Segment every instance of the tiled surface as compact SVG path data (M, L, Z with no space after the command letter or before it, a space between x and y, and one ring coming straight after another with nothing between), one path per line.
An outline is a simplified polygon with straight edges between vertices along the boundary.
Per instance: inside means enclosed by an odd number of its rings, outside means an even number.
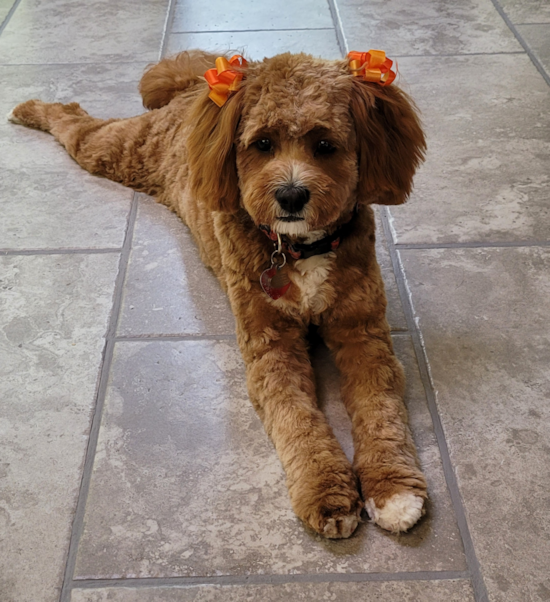
M128 117L138 114L144 111L138 89L138 82L148 62L137 60L129 63L104 65L100 62L94 63L51 65L0 65L0 77L3 84L0 99L0 108L3 117L18 103L31 98L38 98L50 102L77 102L92 115L99 118ZM6 123L12 133L10 139L27 147L30 140L20 141L25 131L22 127L16 128L14 124ZM0 125L4 126L3 120Z
M118 336L159 335L230 335L235 333L235 322L227 297L212 272L205 267L198 256L192 237L176 215L163 206L155 203L152 198L140 194L132 248L129 259L118 331ZM384 278L388 300L387 316L392 330L407 330L406 323L387 246L378 217L377 254Z
M387 300L387 305L386 316L392 331L407 331L407 325L402 303L399 292L386 238L384 234L381 218L380 206L374 206L376 225L376 254L384 282Z
M94 590L74 590L70 602L251 602L262 600L266 602L278 602L284 600L293 600L304 602L354 602L358 600L365 602L417 602L421 600L425 602L469 602L474 600L470 584L466 581L452 580L446 581L424 582L418 581L383 583L322 583L240 586L204 586L200 587L140 589L124 588L117 589L109 588Z
M168 55L184 50L195 48L203 48L214 51L226 52L228 48L241 53L253 60L258 60L284 52L306 52L315 56L331 59L337 59L341 57L335 32L331 29L323 30L300 31L295 30L287 31L216 32L175 34L170 35L168 46Z
M429 415L408 337L398 336L395 346L409 373L408 405L411 413L411 424L430 483L431 503L429 513L416 530L396 538L365 524L352 539L329 542L305 530L291 510L281 465L247 397L243 365L235 343L228 341L205 341L118 343L106 401L76 573L78 578L162 577L212 575L449 570L462 570L466 568ZM337 374L322 350L316 358L321 403L349 455L352 451L349 420L338 397Z
M299 2L289 2L282 5L275 3L267 3L258 11L258 3L254 0L243 0L234 4L228 3L224 0L212 0L207 3L190 0L183 0L177 3L172 26L172 32L236 31L294 29L334 28L327 0L303 0Z
M534 23L550 23L550 4L545 0L499 0L499 3L513 23L517 24Z
M153 199L140 194L140 199L133 239L132 249L129 260L118 332L122 336L173 334L235 334L235 325L228 299L213 273L201 262L189 231L185 229L178 217L163 206L156 204Z
M413 302L423 335L438 403L474 539L492 601L504 602L515 600L545 600L541 593L549 591L550 533L546 516L550 507L550 447L548 443L550 380L550 329L547 322L550 309L550 248L508 248L504 249L482 249L406 250L402 255Z
M132 191L105 179L94 177L84 172L49 134L30 130L4 121L0 123L2 142L0 188L0 249L111 248L122 247ZM95 117L128 116L142 111L141 100L137 91L137 82L145 66L143 62L110 67L107 74L104 65L46 66L23 65L13 66L0 65L0 76L3 82L0 100L0 114L5 115L18 103L30 98L39 98L53 102L68 102L76 100Z
M550 151L550 89L526 55L513 54L469 57L432 57L401 59L400 66L411 93L420 107L428 135L428 157L415 181L415 189L411 201L403 206L391 208L396 241L402 243L487 242L535 240L548 242L550 230L550 208L548 202ZM518 69L523 77L515 77Z
M550 599L548 532L548 314L548 240L549 88L501 16L500 8L547 71L546 27L550 20L547 1L471 0L465 2L335 1L349 49L383 48L399 61L402 84L418 101L428 133L429 155L408 205L390 208L394 240L386 241L379 227L377 247L390 303L388 313L397 351L408 372L407 402L430 492L428 514L412 532L395 538L365 522L349 541L326 542L302 528L290 509L280 463L246 397L242 364L233 339L233 319L219 285L201 264L189 235L173 215L140 194L133 235L122 253L132 192L81 171L46 134L0 122L0 248L13 255L0 257L0 368L3 372L0 422L0 599L4 602L202 601L363 600L481 602L486 586L489 602L538 602ZM231 4L176 0L167 22L169 0L135 3L128 0L22 0L0 34L0 112L29 97L79 102L97 117L126 116L143 111L136 87L144 66L157 59L164 39L168 53L191 47L244 49L251 58L302 50L331 59L341 55L328 3L298 0L280 5L243 1ZM352 453L348 420L338 395L338 377L324 347L313 347L320 402L349 457ZM110 378L100 428L87 439L95 397L106 392L97 383L100 370ZM111 312L118 320L113 362L101 353ZM94 577L159 576L158 582L96 582ZM405 249L400 245L463 245L463 249ZM86 446L93 452L97 432L100 445L83 473ZM467 248L472 245L516 244L518 248ZM0 22L12 6L10 0L0 0ZM116 252L92 254L85 250L107 248ZM66 561L69 575L60 600ZM119 268L126 276L114 289ZM434 431L425 400L436 418Z
M53 255L42 257L0 257L0 461L0 598L4 602L20 602L57 599L59 593L87 441L87 436L112 300L113 289L118 266L118 254L102 255Z
M491 0L464 0L460 2L450 2L446 0L417 0L406 2L399 0L390 0L366 2L362 0L339 0L338 6L349 50L367 50L371 48L380 48L385 50L389 56L487 53L520 51L521 47L496 11Z
M546 72L546 73L550 75L550 21L549 23L520 25L516 28L522 36L526 40L537 59L539 60Z
M223 0L216 0L207 4L191 0L177 1L172 28L172 33L168 39L167 54L172 54L186 49L199 48L215 51L226 52L228 48L244 54L247 58L258 60L284 52L303 52L329 59L336 59L342 57L327 0L302 0L298 2L287 2L282 5L275 3L264 3L259 11L258 4L252 0L242 0L235 5L229 4Z
M0 26L1 28L2 24L7 16L13 5L15 1L16 0L0 0Z
M84 173L60 148L47 152L47 147L55 144L52 139L44 134L34 135L35 141L41 140L40 156L29 156L21 144L7 146L8 155L0 160L4 169L0 182L0 203L3 212L0 230L2 249L115 248L122 245L132 192L123 189L116 184Z
M85 63L127 61L153 61L158 60L162 38L162 32L169 0L149 0L145 3L128 0L88 0L84 3L67 0L23 0L0 37L0 64Z

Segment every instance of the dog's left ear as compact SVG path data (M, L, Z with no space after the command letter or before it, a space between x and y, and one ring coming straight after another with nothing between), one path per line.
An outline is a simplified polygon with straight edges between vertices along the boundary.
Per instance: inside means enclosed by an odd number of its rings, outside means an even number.
M359 202L394 205L404 203L411 191L414 173L424 158L426 143L414 103L405 93L393 85L381 86L376 83L369 83L356 78L353 82L350 109L356 127L359 179L357 191Z
M191 191L200 202L206 204L212 211L236 212L239 206L240 196L236 164L235 138L243 106L244 90L242 89L229 98L220 109L206 94L198 100L190 120L194 126L187 139L188 160Z

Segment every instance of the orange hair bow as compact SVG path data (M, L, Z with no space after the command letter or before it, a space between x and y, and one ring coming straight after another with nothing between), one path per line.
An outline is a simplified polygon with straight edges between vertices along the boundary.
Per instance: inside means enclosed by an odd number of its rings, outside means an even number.
M240 55L234 55L229 61L224 57L218 57L215 62L217 67L207 70L204 76L211 90L209 97L214 102L220 107L224 105L231 93L237 91L244 75L240 70L236 70L232 67L246 68L248 64L246 60Z
M348 53L349 63L349 67L353 75L357 77L362 77L366 81L379 83L382 87L390 84L396 79L397 65L396 63L395 72L391 70L394 61L387 58L384 51L372 49L365 53L353 51Z

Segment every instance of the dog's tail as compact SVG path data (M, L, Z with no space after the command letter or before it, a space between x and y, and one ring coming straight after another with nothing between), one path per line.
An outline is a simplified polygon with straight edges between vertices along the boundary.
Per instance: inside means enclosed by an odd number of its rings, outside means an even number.
M162 60L158 63L148 67L139 84L139 90L143 100L143 105L149 109L157 109L166 105L175 97L203 80L204 73L215 65L216 55L198 50L190 50Z

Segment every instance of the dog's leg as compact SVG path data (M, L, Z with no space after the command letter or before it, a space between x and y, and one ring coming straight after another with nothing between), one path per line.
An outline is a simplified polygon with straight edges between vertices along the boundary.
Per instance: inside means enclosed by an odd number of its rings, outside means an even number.
M383 316L378 317L355 315L353 319L334 321L324 329L323 334L328 345L333 350L342 380L342 397L352 421L353 437L355 450L354 468L360 480L365 505L371 519L383 528L393 532L405 531L412 527L424 513L424 502L427 496L426 481L420 469L416 452L408 424L407 411L403 401L404 383L404 373L401 365L394 355L388 324Z
M254 303L248 294L248 302L243 296L241 305L229 291L233 302L239 305L236 312L239 343L246 363L249 394L277 451L287 475L287 483L292 504L297 516L317 532L328 538L350 537L357 525L362 504L357 487L357 480L350 464L316 402L313 374L305 340L305 327L281 316L279 312L264 302Z
M39 100L30 100L15 107L8 116L9 121L49 132L63 145L71 156L85 169L94 174L103 176L133 188L154 195L163 189L164 177L160 164L163 153L159 150L161 141L167 130L166 124L155 125L152 113L146 113L135 118L102 120L91 117L77 104L45 103Z

